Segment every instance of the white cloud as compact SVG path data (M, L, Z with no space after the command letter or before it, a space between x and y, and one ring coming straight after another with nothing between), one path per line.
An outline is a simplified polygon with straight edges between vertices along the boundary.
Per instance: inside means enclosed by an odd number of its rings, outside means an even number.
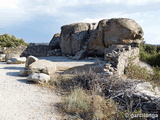
M56 19L58 18L62 24L62 25L74 22L97 22L102 19L112 18L116 17L125 17L134 19L137 22L147 31L148 27L147 23L154 24L159 24L159 22L157 21L153 21L153 23L150 21L146 21L149 19L154 19L159 17L159 12L160 11L156 12L158 7L158 10L160 6L155 7L154 5L158 5L160 2L160 0L0 0L0 27L2 28L16 24L21 24L25 22L26 21L32 20L38 16L48 17L49 16L53 18L51 19ZM153 34L157 36L159 35L153 31ZM158 27L155 27L156 31L158 30ZM148 7L150 7L149 9L148 11ZM146 36L149 38L147 34Z
M0 10L1 16L3 16L0 20L3 21L3 25L4 25L6 20L6 26L8 23L12 23L16 21L20 22L23 21L32 19L32 18L37 16L35 15L41 15L60 16L66 16L68 15L72 17L76 16L77 12L80 12L75 10L78 6L88 5L86 9L86 12L90 10L90 8L88 7L96 8L96 5L105 5L106 3L106 7L111 8L113 7L111 6L107 6L108 3L113 5L114 8L114 4L120 4L119 6L124 4L132 6L133 5L143 5L151 3L156 3L160 2L160 0L118 0L76 0L0 0ZM117 15L113 15L116 14L117 14L116 9L115 7L115 11L112 15L113 17ZM72 7L74 11L66 11ZM104 8L104 12L106 12L105 9L107 8ZM78 13L80 17L82 15ZM122 11L117 11L120 12Z
M19 5L20 0L0 0L0 9L17 9L18 7L18 3Z

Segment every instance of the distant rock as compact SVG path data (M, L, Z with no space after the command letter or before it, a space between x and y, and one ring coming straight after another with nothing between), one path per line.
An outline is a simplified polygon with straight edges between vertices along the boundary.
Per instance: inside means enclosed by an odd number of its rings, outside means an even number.
M7 64L21 64L26 62L26 57L13 57L9 60L7 60Z
M92 31L93 30L95 29L95 24L89 23L76 23L74 24L66 25L61 27L60 44L61 49L62 53L62 54L69 55L74 55L81 50L81 49L83 45L88 39L89 38Z
M25 64L25 69L28 69L29 65L38 60L38 58L33 56L28 56Z
M21 56L19 54L9 53L7 55L6 53L5 60L5 61L9 60L14 57L19 58Z
M98 24L98 25L96 29L90 38L89 46L89 50L92 51L93 51L94 54L103 55L104 53L104 49L110 46L110 45L119 44L123 44L121 45L128 44L139 44L143 39L143 31L140 25L137 24L134 20L126 18L115 18L111 19L107 19L101 20Z
M29 65L28 72L29 75L33 73L44 73L49 75L56 72L56 64L53 62L46 60L38 60Z
M32 73L32 74L28 76L27 80L29 81L33 81L37 83L43 84L44 83L48 83L50 80L50 76L44 73Z
M5 61L5 58L6 54L0 54L0 61Z
M58 33L56 33L53 37L49 44L49 47L50 45L52 49L59 49L60 47L60 34Z

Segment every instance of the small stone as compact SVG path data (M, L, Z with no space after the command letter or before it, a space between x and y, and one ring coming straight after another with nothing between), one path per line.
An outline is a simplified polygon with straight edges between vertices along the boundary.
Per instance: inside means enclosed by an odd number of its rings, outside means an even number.
M94 57L88 57L88 60L94 60Z
M27 79L29 81L33 81L37 83L48 83L50 80L50 76L44 73L34 73L30 75L29 75Z
M74 56L69 56L68 59L72 59L73 57Z

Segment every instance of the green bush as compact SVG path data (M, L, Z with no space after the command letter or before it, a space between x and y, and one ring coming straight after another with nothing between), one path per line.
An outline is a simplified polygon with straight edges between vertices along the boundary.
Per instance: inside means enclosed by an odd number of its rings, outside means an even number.
M154 67L158 67L156 66L160 67L160 61L159 63L160 59L160 54L159 49L160 51L160 46L152 45L147 45L143 43L140 45L140 60L141 60L148 63L149 64Z
M144 68L138 67L140 66L133 65L129 65L129 66L125 68L125 75L129 78L135 79L139 79L143 80L141 79L148 80L152 80L152 76L154 75L148 73L146 69Z
M27 45L27 43L25 43L23 39L16 38L14 35L2 34L4 35L0 35L0 47L12 47L22 45Z

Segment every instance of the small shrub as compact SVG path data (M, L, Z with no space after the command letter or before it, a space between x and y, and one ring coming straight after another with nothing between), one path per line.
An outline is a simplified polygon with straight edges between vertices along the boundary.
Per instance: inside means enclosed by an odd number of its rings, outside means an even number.
M110 99L106 100L102 97L98 95L90 95L85 92L82 88L78 88L80 89L76 89L73 91L71 93L65 100L65 104L64 106L65 112L66 112L73 115L79 114L81 118L83 118L85 120L109 120L114 117L117 113L116 112L117 107L115 103Z
M126 67L125 71L125 75L129 78L136 79L142 79L140 80L144 79L142 80L147 80L150 79L148 80L152 79L152 75L150 74L149 73L145 68L142 68L138 66L134 65L128 65L130 66Z
M160 49L159 51L160 47L160 46L150 45L141 44L140 47L140 60L141 60L148 63L149 64L154 67L158 66L159 68L160 66L160 61L159 63L160 59Z
M76 89L72 92L71 93L66 99L67 107L66 106L67 110L67 111L72 112L77 111L75 112L80 112L86 110L88 110L89 107L91 103L90 104L90 99L88 95L86 94L84 90L79 88L80 89Z
M125 71L125 75L129 78L135 79L146 80L151 82L152 80L152 82L157 84L159 87L160 79L160 68L158 67L153 67L154 72L152 73L154 74L149 73L145 68L140 68L139 66L133 65L129 65L131 66L126 67Z

